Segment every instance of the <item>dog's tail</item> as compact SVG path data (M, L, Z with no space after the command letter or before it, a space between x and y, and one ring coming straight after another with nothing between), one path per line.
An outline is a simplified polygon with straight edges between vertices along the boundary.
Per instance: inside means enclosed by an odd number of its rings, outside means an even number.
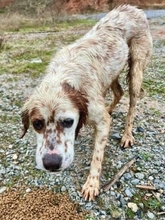
M152 53L152 42L150 33L149 32L141 36L136 36L131 38L129 42L129 50L128 65L128 69L127 82L130 83L128 84L133 83L130 87L137 88L137 93L140 98L143 95L144 91L141 87L142 85L143 77L143 73L147 65L150 60Z
M137 11L135 12L139 13L140 18L138 23L138 21L136 21L133 28L134 30L129 33L131 35L127 36L127 41L129 48L128 67L128 71L127 80L129 84L132 84L128 87L134 88L136 95L141 96L144 94L144 90L141 88L143 79L143 73L147 65L150 60L152 53L152 38L150 32L148 23L146 17L142 11L138 9L134 8L132 9ZM136 24L138 26L135 28ZM139 23L141 20L141 24Z

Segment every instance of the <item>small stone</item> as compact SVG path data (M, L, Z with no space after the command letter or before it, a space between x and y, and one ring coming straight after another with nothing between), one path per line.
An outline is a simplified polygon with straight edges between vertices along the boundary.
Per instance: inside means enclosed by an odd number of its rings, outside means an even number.
M87 210L91 210L92 206L92 203L90 202L88 202L85 206Z
M136 131L139 132L144 132L144 128L140 127L137 127Z
M32 191L30 190L32 189L28 188L26 189L26 193L28 193Z
M143 169L141 167L137 167L137 171L141 171Z
M155 217L155 216L152 212L148 211L147 214L147 215L149 219L154 219Z
M18 155L17 154L13 154L13 158L12 156L13 160L17 160L18 159Z
M1 187L0 188L0 194L4 192L5 190L6 192L7 187L3 186Z
M64 186L61 187L61 192L65 192L66 191L66 187Z
M120 161L118 161L117 166L116 165L117 169L120 169L123 165L124 164Z
M144 204L143 203L139 203L139 207L143 209L144 208Z
M10 149L14 148L13 147L13 145L11 144L7 147Z
M165 209L165 206L162 206L161 208L161 212L162 210L164 213Z
M121 208L124 207L126 202L125 201L123 196L121 194L119 201L120 199L120 206Z
M115 192L113 191L110 192L111 196L115 196Z
M142 173L137 173L135 174L136 178L137 178L141 180L144 179L144 174Z
M123 175L125 179L126 180L132 179L130 178L132 177L130 173L126 173Z
M127 204L130 209L135 213L137 212L138 208L137 204L135 203L130 202Z
M126 188L125 193L128 197L132 197L133 196L132 192L128 189L127 190Z
M140 180L138 179L134 179L130 182L135 185L139 183Z
M6 171L5 168L1 168L0 170L0 174L5 174Z
M151 181L155 178L152 176L150 176L147 178Z
M142 211L139 209L138 209L136 215L137 213L137 215L140 219L142 215Z
M116 140L120 140L121 138L121 137L119 133L115 133L111 135L111 138Z

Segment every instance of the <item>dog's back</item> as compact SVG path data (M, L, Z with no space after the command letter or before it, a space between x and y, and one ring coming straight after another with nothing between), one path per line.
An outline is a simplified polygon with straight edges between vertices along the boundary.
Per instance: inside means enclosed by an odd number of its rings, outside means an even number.
M106 29L107 31L110 30L116 31L115 30L123 32L123 36L127 41L127 42L133 37L136 35L143 34L143 35L148 33L149 32L149 28L146 16L144 12L142 10L130 5L122 5L116 8L115 8L111 11L104 17L92 28L90 32L87 33L83 38L87 38L93 34L95 35L99 33L97 32L104 33Z

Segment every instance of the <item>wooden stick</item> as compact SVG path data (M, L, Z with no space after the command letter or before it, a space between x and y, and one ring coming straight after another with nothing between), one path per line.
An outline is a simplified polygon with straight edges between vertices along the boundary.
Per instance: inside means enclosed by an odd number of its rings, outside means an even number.
M137 188L148 190L157 190L154 186L144 185L136 185Z
M103 185L102 188L105 192L109 190L115 182L117 182L119 179L125 172L130 166L131 168L131 166L136 160L134 157L133 159L123 166L119 171L114 177L114 178Z
M159 197L153 190L152 193L157 200L161 203L161 199Z
M165 212L161 212L157 213L157 215L164 215L165 213Z

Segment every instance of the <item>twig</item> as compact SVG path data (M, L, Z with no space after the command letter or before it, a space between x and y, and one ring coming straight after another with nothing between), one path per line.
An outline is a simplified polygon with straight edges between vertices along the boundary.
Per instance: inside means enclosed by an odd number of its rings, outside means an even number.
M136 185L137 188L148 190L157 190L155 187L147 185Z
M165 213L165 212L161 212L157 213L157 215L164 215Z
M161 202L161 200L157 194L153 191L152 192L152 193L156 199L160 202Z
M114 178L103 185L102 188L104 191L108 191L112 186L113 184L119 180L119 179L125 172L130 166L131 168L131 166L136 160L134 157L133 159L123 166L119 171L114 177Z

